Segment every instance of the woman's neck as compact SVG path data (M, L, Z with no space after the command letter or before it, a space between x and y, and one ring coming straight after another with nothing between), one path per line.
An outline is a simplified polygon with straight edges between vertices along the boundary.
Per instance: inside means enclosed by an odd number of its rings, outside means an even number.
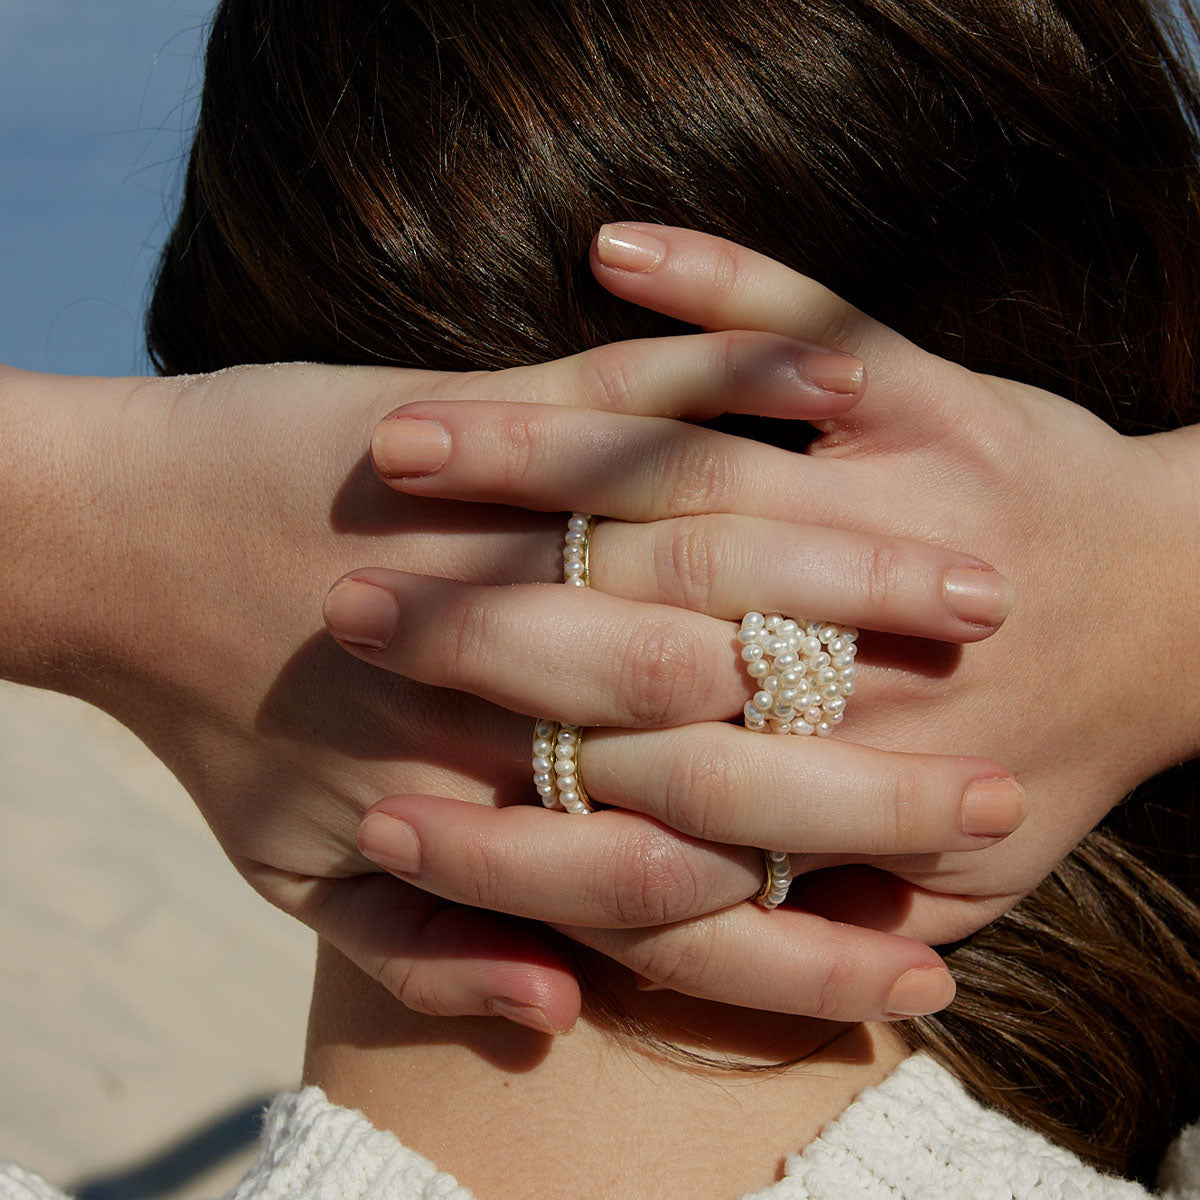
M332 1102L356 1109L459 1180L481 1200L601 1200L727 1199L767 1187L780 1177L784 1158L802 1148L865 1087L880 1081L908 1052L887 1026L857 1027L830 1041L840 1030L821 1023L686 1001L669 993L637 993L624 998L658 1035L688 1050L755 1063L771 1063L804 1057L805 1063L784 1071L736 1072L678 1062L638 1045L585 1017L571 1035L550 1039L493 1018L429 1018L409 1011L324 944L319 955L304 1079L323 1088Z

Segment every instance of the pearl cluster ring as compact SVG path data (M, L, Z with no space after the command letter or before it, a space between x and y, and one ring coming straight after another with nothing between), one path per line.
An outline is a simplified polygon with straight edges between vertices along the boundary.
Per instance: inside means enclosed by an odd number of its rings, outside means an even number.
M791 620L777 614L746 613L736 636L741 648L740 656L757 689L744 708L745 727L761 732L829 736L843 719L847 700L854 693L857 630L825 622Z
M737 634L741 658L757 690L743 710L746 728L766 733L829 736L842 721L847 700L855 690L857 630L825 622L792 620L776 614L746 613ZM766 880L753 900L763 908L774 909L785 901L793 876L789 852L762 849Z

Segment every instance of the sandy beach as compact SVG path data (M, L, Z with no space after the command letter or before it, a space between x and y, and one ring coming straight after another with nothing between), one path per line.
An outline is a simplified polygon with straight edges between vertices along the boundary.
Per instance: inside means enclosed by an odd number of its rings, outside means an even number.
M0 969L0 1154L89 1199L219 1196L240 1173L249 1155L247 1142L264 1098L298 1080L315 937L260 899L231 868L183 789L137 739L98 710L61 696L0 683L0 812L5 834L0 852L0 933L5 951Z

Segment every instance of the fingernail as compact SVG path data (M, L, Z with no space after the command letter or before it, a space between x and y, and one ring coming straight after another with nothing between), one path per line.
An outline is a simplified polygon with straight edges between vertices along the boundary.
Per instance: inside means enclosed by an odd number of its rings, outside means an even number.
M357 837L358 847L365 857L386 870L406 875L417 875L420 869L420 846L418 837L412 825L402 819L386 813L378 812L367 815L359 825Z
M1026 793L1016 779L1006 778L975 780L967 788L963 797L961 812L962 829L965 834L976 837L997 838L1007 836L1022 824L1028 809Z
M362 581L350 579L341 581L330 590L324 602L324 617L329 631L342 642L377 649L384 649L389 645L398 628L400 613L394 597L384 589Z
M544 1011L536 1006L523 1004L504 998L492 998L487 1003L488 1010L496 1015L538 1032L554 1036L568 1031L555 1029Z
M972 624L998 627L1008 615L1014 602L1015 594L1012 583L988 567L955 566L946 571L943 582L945 602L951 613L959 619Z
M597 255L603 265L614 268L634 272L650 272L663 262L667 253L667 246L662 240L644 231L633 229L621 224L605 224L599 231L597 242Z
M891 989L886 1004L887 1016L900 1017L925 1015L944 1009L953 999L956 991L954 980L948 971L943 968L914 968L904 973Z
M389 417L377 424L372 440L372 456L377 472L385 478L402 478L429 475L439 470L448 460L451 445L449 434L441 424L434 421L407 417Z
M797 363L800 374L821 389L843 395L854 395L861 391L864 381L865 369L862 361L852 356L832 351L803 354Z

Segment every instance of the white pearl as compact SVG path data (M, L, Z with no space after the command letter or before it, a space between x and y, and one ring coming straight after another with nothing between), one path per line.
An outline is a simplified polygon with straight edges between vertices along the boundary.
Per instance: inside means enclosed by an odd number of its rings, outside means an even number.
M826 666L817 671L816 676L817 683L821 685L827 685L831 683L835 683L839 678L837 670L831 666Z
M740 628L736 636L738 641L744 646L758 643L762 634L761 630L754 628Z
M554 745L548 737L539 737L534 741L532 749L535 756L545 756L551 753Z
M765 619L762 613L753 611L748 613L743 617L742 624L742 628L747 629L762 629L765 623Z
M744 646L741 652L741 657L744 662L753 662L762 659L765 652L762 645L755 643Z
M559 801L566 807L580 802L580 797L578 792L573 790L559 792Z
M747 668L747 672L750 677L754 679L761 679L770 673L771 667L767 661L763 660L757 660L749 664Z
M780 680L783 685L789 687L793 687L798 685L804 677L802 671L796 667L788 667L780 671ZM781 664L776 663L777 667Z
M807 635L815 637L819 635L820 630L823 626L822 622L811 621L806 624L805 629Z
M578 741L578 735L575 731L565 728L560 730L557 736L558 743L563 746L572 746Z
M850 643L847 643L844 638L839 635L828 644L828 650L831 654L836 655L843 652Z
M841 653L834 656L832 660L832 665L840 670L853 666L855 661L855 655L848 653Z
M539 720L535 727L535 736L540 739L550 738L554 734L555 726L553 722L543 720Z
M842 684L835 682L824 685L820 690L821 697L826 700L836 698L842 694L841 690Z
M780 682L776 675L770 674L762 678L761 683L763 690L771 693L775 693L779 690Z
M815 726L820 721L823 719L823 710L818 706L812 706L805 710L803 715L806 722Z
M805 638L802 644L802 651L806 657L811 657L821 652L821 642L814 636L810 636Z
M838 627L832 624L825 624L819 631L818 636L823 643L827 643L835 638L839 635L840 631Z
M852 643L856 642L858 638L858 631L855 629L847 627L841 631L841 636L843 640Z
M542 794L542 802L545 808L554 808L557 802L554 789L551 789L550 792Z
M564 758L557 761L554 765L554 771L556 775L561 776L573 774L575 770L575 766L573 760Z
M759 711L764 713L771 708L774 702L774 697L768 692L764 690L756 693L752 700L753 706Z
M781 688L777 695L778 701L783 703L792 704L800 697L800 691L796 688Z
M816 734L820 737L827 737L831 735L833 731L833 726L826 720L821 720L815 727Z
M856 679L856 666L851 665L847 667L839 669L839 677L844 681Z
M776 668L781 670L792 669L798 667L800 659L798 654L789 649L775 657L775 664Z
M843 713L846 703L845 699L840 696L838 697L829 699L824 706L825 713L830 715Z
M753 701L747 701L742 712L746 720L749 721L753 719L762 717L762 713L754 706Z
M545 755L538 755L532 758L531 764L532 770L540 773L550 771L552 763L549 757Z
M776 632L783 619L780 614L767 614L764 622L767 630L772 633Z
M789 619L784 619L778 627L777 631L780 637L786 638L798 632L799 627L796 621Z
M535 786L541 787L548 785L553 786L554 775L551 770L547 770L536 773L534 777Z
M771 637L765 643L765 652L773 658L779 655L787 652L787 645L785 641L777 637Z
M832 660L829 654L823 651L808 657L808 666L810 670L819 670L829 666Z
M855 683L853 679L843 679L838 686L842 696L847 697L852 696L855 691Z
M573 532L578 531L584 531L587 529L590 519L586 514L574 513L568 518L568 530Z
M581 576L566 579L564 582L569 586L581 587L585 587L588 585Z
M577 777L573 774L564 774L558 777L558 785L561 790L574 791L577 787Z
M844 712L837 712L835 713L828 713L826 719L831 725L836 725L841 723L844 718Z
M792 730L793 734L804 736L808 736L812 734L814 730L814 726L808 721L798 721L793 723Z
M783 721L775 725L773 729L773 732L781 734L791 734L793 726L791 722Z

